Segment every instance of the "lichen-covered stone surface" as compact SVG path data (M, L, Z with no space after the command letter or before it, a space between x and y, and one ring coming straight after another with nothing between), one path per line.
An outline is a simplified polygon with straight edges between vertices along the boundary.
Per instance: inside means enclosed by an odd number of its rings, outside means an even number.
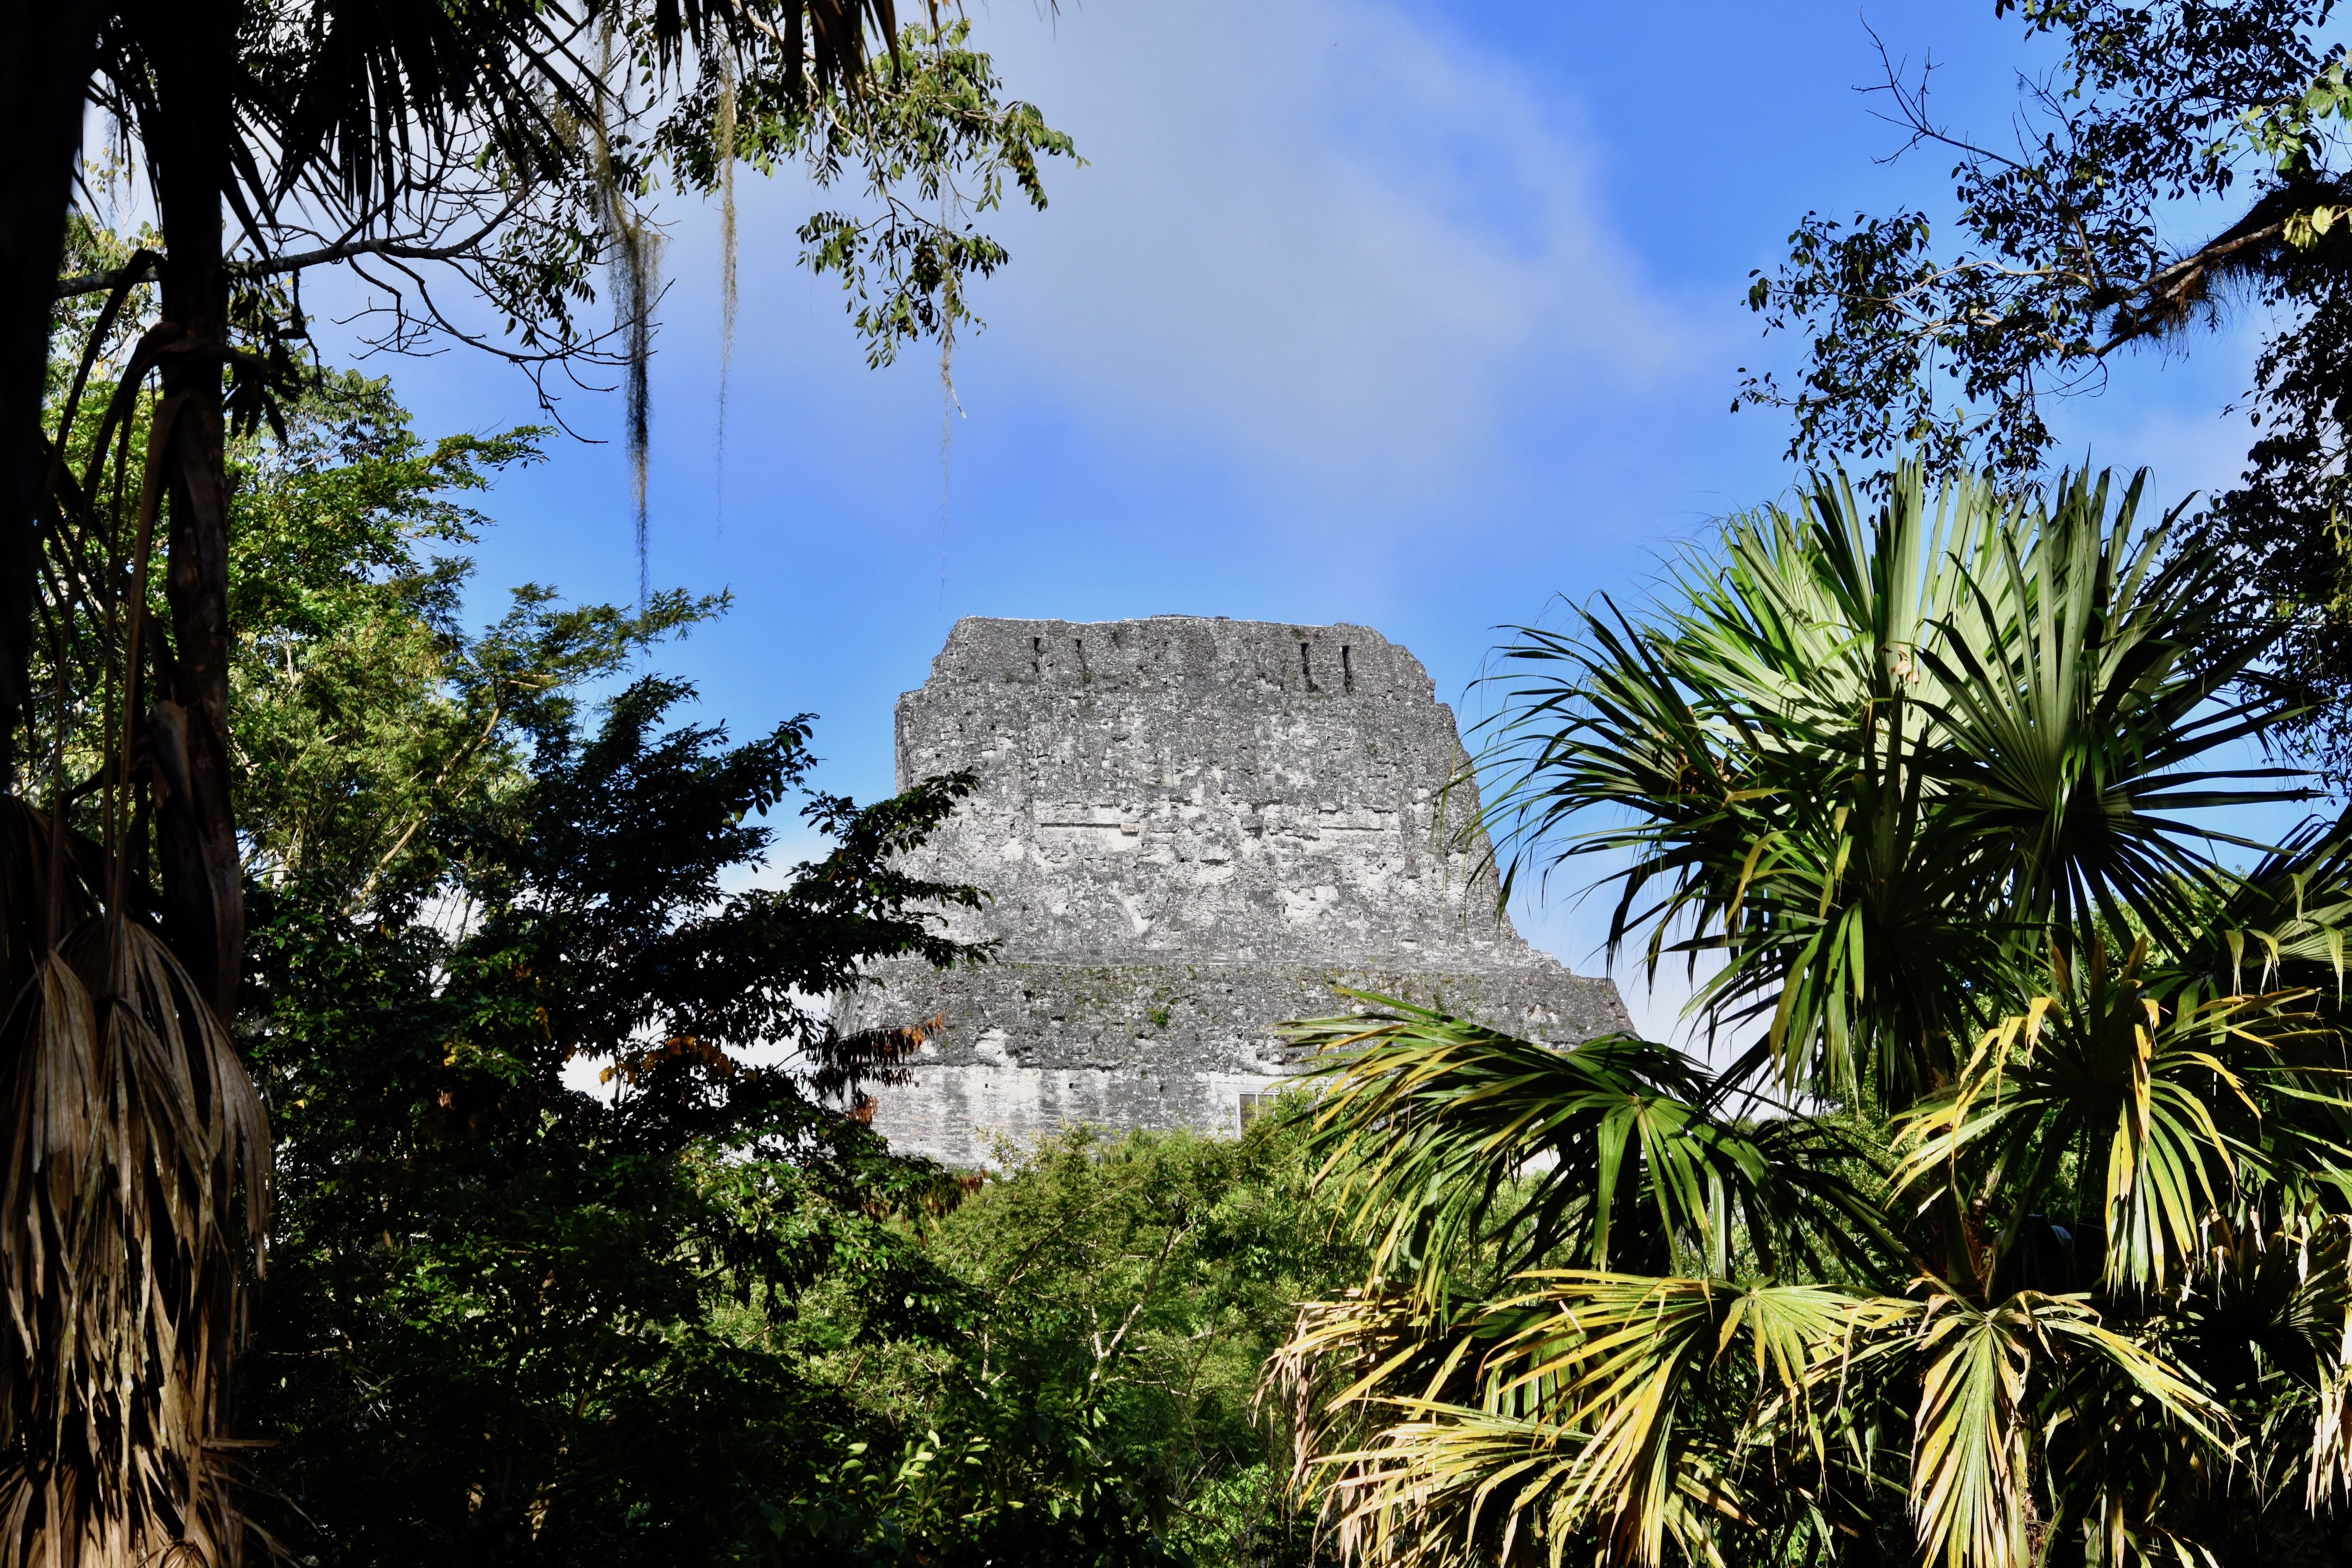
M1568 1043L1627 1025L1613 985L1572 976L1499 920L1483 841L1459 841L1478 809L1453 719L1417 659L1370 629L1166 617L1100 624L968 618L957 623L925 686L900 698L897 721L899 783L969 768L982 785L917 860L923 874L979 885L993 895L984 909L954 915L955 935L997 942L1000 963L942 974L918 964L890 965L839 1010L845 1029L940 1019L917 1061L912 1084L882 1090L875 1124L896 1146L963 1165L985 1162L998 1138L1020 1141L1070 1121L1231 1132L1295 1064L1272 1030L1280 1019L1355 1009L1333 983L1478 1018L1530 1037Z

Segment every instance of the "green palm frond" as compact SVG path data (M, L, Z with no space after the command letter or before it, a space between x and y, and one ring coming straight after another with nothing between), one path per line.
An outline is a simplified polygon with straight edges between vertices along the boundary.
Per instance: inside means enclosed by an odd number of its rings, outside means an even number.
M2310 798L2301 774L2239 758L2290 711L2251 675L2279 629L2249 622L2222 569L2138 523L2146 486L2075 475L2024 496L1961 479L1935 495L1907 468L1868 507L1843 479L1820 479L1792 506L1738 517L1639 615L1602 603L1564 632L1528 632L1506 655L1525 662L1486 760L1505 765L1487 824L1510 875L1607 855L1611 951L1692 966L1695 1014L1737 1048L1717 1074L1661 1048L1614 1039L1560 1051L1368 997L1372 1014L1295 1026L1324 1056L1314 1133L1326 1187L1374 1241L1379 1274L1357 1298L1309 1306L1278 1374L1302 1400L1300 1484L1319 1493L1350 1562L1820 1563L1915 1550L1946 1568L2210 1568L2296 1505L2317 1513L2352 1493L2352 1063L2343 1031L2352 821L2307 826L2266 850L2210 812ZM2250 870L2221 864L2215 845L2263 850Z
M2143 487L2069 476L2042 502L1961 478L1930 497L1917 468L1904 468L1874 510L1842 479L1819 478L1791 508L1769 507L1727 523L1719 557L1691 564L1639 618L1605 603L1561 632L1521 628L1484 767L1501 777L1485 821L1512 878L1592 853L1612 857L1610 950L1636 942L1652 973L1670 955L1709 968L1692 1005L1718 1030L1769 1019L1770 1054L1787 1087L1901 1103L1951 1071L1955 1044L1976 1037L2016 955L2139 926L2177 948L2221 887L2196 811L2312 798L2293 769L2233 762L2231 747L2290 715L2270 697L2220 698L2275 642L2275 628L2244 627L2219 564L2166 548L2167 528L2138 523Z
M2231 1445L2229 1414L2158 1356L2104 1325L2081 1299L2020 1292L1987 1308L1942 1293L1929 1298L1899 1348L1918 1366L1920 1380L1912 1461L1911 1500L1922 1550L1955 1568L2024 1568L2037 1559L2030 1531L2035 1505L2033 1452L2038 1441L2095 1391L2118 1386L2129 1398L2157 1409L2173 1428L2210 1450L2226 1455ZM2113 1541L2129 1531L2131 1513L2149 1502L2094 1487L2076 1505Z
M1656 1563L1681 1462L1676 1439L1693 1425L1688 1401L1704 1388L1699 1375L1737 1355L1750 1401L1801 1426L1801 1439L1821 1460L1825 1440L1806 1416L1822 1366L1863 1327L1875 1325L1892 1308L1819 1287L1756 1285L1741 1288L1721 1280L1633 1278L1590 1270L1540 1270L1523 1277L1529 1291L1496 1305L1497 1312L1540 1309L1547 1316L1503 1340L1486 1357L1489 1409L1544 1418L1583 1437L1574 1466L1559 1477L1559 1505L1568 1520L1601 1521L1628 1555L1643 1563ZM1721 1479L1707 1489L1719 1511L1734 1511Z
M2352 929L2352 820L2307 821L2244 873L2224 872L2210 908L2200 913L2195 929L2178 949L2158 956L2152 965L2160 989L2170 977L2203 981L2209 989L2235 992L2305 985L2326 993L2340 1007L2346 996L2347 929Z
M2012 1237L2069 1154L2080 1156L2086 1181L2097 1182L2107 1289L2164 1288L2201 1248L2206 1218L2234 1197L2242 1182L2277 1168L2263 1136L2262 1099L2276 1103L2283 1094L2347 1109L2336 1073L2314 1068L2305 1049L2331 1040L2304 991L2206 998L2191 988L2162 1003L2142 985L2145 942L2117 968L2100 947L2080 967L2053 956L2058 990L1985 1032L1954 1088L1906 1113L1896 1138L1895 1187L1918 1201L1948 1187L1968 1202L1998 1182L2011 1194Z
M2184 1342L2207 1353L2214 1381L2228 1388L2254 1418L2244 1422L2247 1441L2238 1461L2265 1503L2301 1492L2304 1504L2315 1512L2337 1505L2352 1490L2352 1381L2345 1359L2352 1344L2352 1218L2300 1212L2279 1213L2249 1204L2210 1218L2193 1272L2170 1305L2183 1325Z
M2076 474L2061 484L2055 504L2030 538L2003 536L1990 560L1966 573L1980 624L2000 629L1997 637L1941 636L1922 653L1943 678L1937 774L1956 834L1982 841L2022 924L2068 936L2103 924L2112 933L2138 923L2168 946L2180 946L2196 920L2196 896L2214 884L2209 839L2261 851L2265 846L2182 817L2184 811L2314 798L2302 769L2275 766L2198 766L2278 722L2277 703L2259 693L2239 701L2216 700L2263 650L2263 640L2221 634L2231 601L2218 591L2211 562L2167 550L2168 529L2135 530L2146 476L2133 480L2109 519L2107 477Z
M1286 1036L1322 1055L1312 1143L1349 1220L1372 1235L1374 1270L1432 1290L1480 1248L1496 1248L1496 1271L1512 1274L1560 1251L1579 1263L1728 1271L1735 1234L1770 1268L1802 1266L1828 1254L1861 1261L1895 1254L1880 1212L1853 1179L1869 1167L1858 1149L1832 1128L1797 1119L1738 1123L1714 1106L1706 1076L1678 1052L1625 1036L1602 1037L1563 1051L1369 993L1343 992L1381 1011L1286 1025Z
M1538 1270L1520 1277L1516 1292L1483 1310L1425 1357L1439 1375L1423 1385L1366 1379L1332 1401L1360 1406L1371 1428L1360 1445L1315 1460L1344 1531L1377 1560L1433 1563L1485 1548L1508 1562L1516 1546L1538 1547L1555 1564L1572 1542L1588 1537L1609 1561L1658 1564L1669 1544L1692 1562L1721 1562L1721 1528L1762 1529L1765 1518L1791 1512L1793 1474L1820 1478L1832 1464L1823 1419L1853 1344L1916 1312L1909 1304L1804 1286L1738 1285L1718 1279L1629 1276L1597 1270ZM1315 1326L1326 1332L1344 1322L1372 1331L1376 1322L1336 1304ZM1305 1333L1286 1355L1314 1356ZM1423 1543L1437 1519L1446 1540Z
M1369 1560L1423 1564L1539 1542L1550 1562L1581 1540L1608 1562L1657 1565L1670 1548L1690 1562L1718 1562L1802 1516L1868 1517L1880 1493L1866 1413L1893 1398L1908 1406L1909 1504L1922 1552L1958 1568L2025 1568L2037 1560L2036 1526L2072 1522L2115 1550L2166 1534L2157 1495L2093 1483L2058 1509L2035 1495L2038 1455L2053 1432L2115 1427L2111 1404L2141 1412L2134 1441L2143 1450L2170 1442L2225 1460L2235 1445L2229 1414L2158 1353L2105 1325L2083 1299L2021 1291L1988 1307L1937 1291L1922 1299L1858 1295L1820 1288L1549 1270L1522 1277L1520 1290L1422 1353L1439 1375L1421 1385L1366 1377L1331 1402L1371 1413L1356 1445L1312 1459L1330 1508Z
M1454 1563L1543 1562L1555 1565L1587 1535L1609 1543L1611 1560L1657 1563L1668 1542L1685 1561L1713 1565L1726 1562L1717 1538L1720 1522L1745 1517L1726 1457L1688 1445L1646 1472L1653 1486L1640 1511L1618 1521L1596 1519L1578 1507L1586 1443L1555 1425L1471 1409L1430 1405L1419 1419L1402 1419L1381 1430L1379 1448L1335 1458L1360 1468L1339 1483L1333 1520L1341 1547L1356 1559L1408 1568L1435 1568ZM1610 1527L1622 1521L1633 1534L1621 1542Z

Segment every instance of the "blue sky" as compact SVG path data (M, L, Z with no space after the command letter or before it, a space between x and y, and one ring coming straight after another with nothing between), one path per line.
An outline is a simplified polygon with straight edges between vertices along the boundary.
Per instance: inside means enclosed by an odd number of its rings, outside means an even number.
M937 355L867 371L835 286L800 270L793 229L818 198L797 176L741 182L742 304L730 391L723 510L716 504L717 225L714 212L673 201L655 387L651 575L656 585L734 592L734 613L663 656L739 734L814 711L825 787L871 798L890 789L892 700L920 682L952 619L967 613L1105 619L1167 612L1370 624L1415 651L1456 700L1506 623L1542 618L1559 596L1639 593L1663 551L1790 486L1785 424L1770 411L1727 412L1742 365L1790 362L1795 344L1760 340L1743 294L1801 214L1937 200L1950 159L1927 152L1885 165L1899 139L1854 88L1879 78L1876 33L1900 58L1936 57L1938 112L1997 134L2026 50L1988 2L1617 5L1405 0L1086 0L1054 12L1006 0L970 12L1006 84L1076 138L1088 167L1050 171L1051 210L995 218L1013 263L974 294L989 329L958 345L945 472ZM2180 359L2141 358L2063 417L2070 457L2153 467L2163 497L2229 480L2244 439L2219 411L2245 382L2252 341L2243 327ZM635 597L626 467L618 447L565 443L490 498L499 526L478 550L485 590L537 579L583 599ZM390 368L424 432L499 428L535 417L521 381L461 350ZM1598 910L1526 911L1522 929L1590 972ZM595 434L617 428L617 400L575 396L565 413Z

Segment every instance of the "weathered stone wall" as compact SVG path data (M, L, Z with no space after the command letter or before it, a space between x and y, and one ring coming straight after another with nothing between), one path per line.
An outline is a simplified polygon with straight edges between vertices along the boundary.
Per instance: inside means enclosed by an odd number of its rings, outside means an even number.
M1274 1027L1284 1020L1366 1011L1366 1004L1334 993L1334 986L1478 1019L1524 1037L1569 1042L1626 1026L1613 987L1539 967L1446 973L1246 964L1071 965L1017 961L945 974L917 965L895 965L861 1007L865 1019L946 1019L946 1028L919 1049L915 1087L882 1091L877 1124L896 1145L966 1163L987 1152L974 1144L1003 1135L1018 1143L1075 1119L1109 1125L1236 1132L1243 1112L1301 1065L1301 1053L1279 1041Z
M948 974L897 964L842 1009L845 1027L944 1017L908 1087L884 1091L876 1123L896 1145L970 1164L995 1135L1024 1137L1069 1121L1231 1131L1249 1101L1294 1068L1271 1025L1342 1009L1331 982L1432 1004L1541 1039L1569 1041L1626 1025L1613 986L1571 976L1499 919L1484 844L1455 841L1477 810L1453 718L1418 660L1370 629L1158 617L1108 624L967 619L956 625L925 686L900 698L898 718L898 781L972 768L982 785L915 862L921 873L987 888L992 901L952 918L959 937L996 940L1002 963Z

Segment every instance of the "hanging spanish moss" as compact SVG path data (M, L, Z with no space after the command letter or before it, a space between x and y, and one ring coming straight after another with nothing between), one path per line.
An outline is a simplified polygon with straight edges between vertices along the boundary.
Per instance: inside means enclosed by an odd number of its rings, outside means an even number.
M614 79L614 33L608 21L602 35L593 164L614 291L615 328L624 350L626 442L632 476L634 538L638 567L638 604L641 613L650 603L648 538L648 485L650 413L649 379L653 301L658 291L659 234L637 206L616 168L609 126L614 106L602 85Z
M737 137L737 100L732 57L720 53L720 72L713 130L720 201L720 322L714 486L714 519L723 526L724 473L728 392L738 308L738 231L734 178L734 152Z
M634 540L638 568L638 608L642 613L650 602L648 541L649 375L652 296L655 291L657 244L642 219L632 214L630 224L617 231L614 267L616 277L615 302L627 357L625 384L627 445L632 476Z
M940 458L940 521L939 552L939 611L944 618L950 515L952 437L955 419L962 413L952 379L956 308L960 288L960 276L951 267L945 271L942 283L943 308L940 318L940 374L942 391L942 416ZM942 227L946 222L946 202L942 201Z

